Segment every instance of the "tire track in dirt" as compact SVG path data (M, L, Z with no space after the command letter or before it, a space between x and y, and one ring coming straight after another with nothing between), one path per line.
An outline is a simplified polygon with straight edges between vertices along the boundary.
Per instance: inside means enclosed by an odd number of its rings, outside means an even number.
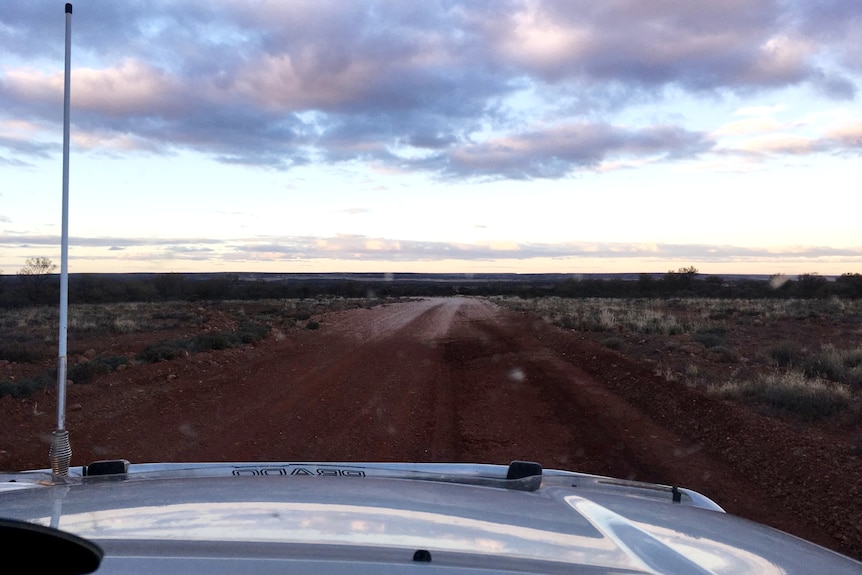
M272 370L282 371L282 388L270 391L265 403L255 410L260 429L242 442L236 442L235 449L248 458L261 459L260 437L278 438L280 442L267 449L263 458L277 460L331 460L430 461L444 455L435 452L434 444L451 445L451 434L440 421L438 409L449 409L450 402L438 398L446 388L435 336L446 332L453 316L462 302L455 300L434 300L394 307L392 315L363 309L347 313L327 327L326 345L312 345L294 365L259 365L252 379L264 381L272 379Z

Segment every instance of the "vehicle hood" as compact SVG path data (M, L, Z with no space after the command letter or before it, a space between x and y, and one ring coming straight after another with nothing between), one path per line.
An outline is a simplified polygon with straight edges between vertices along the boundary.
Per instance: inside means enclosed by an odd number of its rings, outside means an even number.
M412 558L417 551L427 552L435 568L501 567L534 572L561 572L576 566L589 573L748 574L809 573L815 567L833 573L862 573L862 564L786 534L724 513L711 500L691 491L582 474L545 470L542 476L507 480L503 466L356 464L269 464L156 465L132 466L128 473L96 477L73 476L59 484L40 473L0 475L0 516L57 528L101 544L107 551L106 566L117 565L117 557L139 557L145 547L152 555L170 555L180 542L200 555L207 545L234 558L250 551L279 556L278 549L289 550L292 558L336 555L350 562L379 561L389 564L393 557Z

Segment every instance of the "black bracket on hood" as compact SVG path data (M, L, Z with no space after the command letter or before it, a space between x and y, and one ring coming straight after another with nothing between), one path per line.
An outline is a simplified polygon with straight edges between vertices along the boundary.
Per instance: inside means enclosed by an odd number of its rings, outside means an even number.
M113 476L127 474L130 461L122 459L118 460L106 460L94 462L82 468L82 473L84 477L107 476Z
M523 461L512 461L509 466L506 479L509 480L521 479L536 476L542 476L543 472L542 466L539 463Z

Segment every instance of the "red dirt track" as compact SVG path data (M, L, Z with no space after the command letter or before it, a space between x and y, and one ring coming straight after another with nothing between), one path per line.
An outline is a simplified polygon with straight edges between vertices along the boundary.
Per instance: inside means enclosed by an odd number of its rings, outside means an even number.
M862 463L849 441L827 430L808 428L764 416L736 404L714 400L686 387L655 376L650 368L533 317L508 311L480 298L438 298L321 315L319 329L277 333L258 344L114 372L89 385L70 386L68 422L76 466L98 459L124 458L134 462L169 461L403 461L507 463L516 459L535 460L544 466L682 486L701 491L730 512L768 524L858 558L862 553ZM40 394L29 399L0 398L0 469L46 468L48 435L54 426L54 398Z

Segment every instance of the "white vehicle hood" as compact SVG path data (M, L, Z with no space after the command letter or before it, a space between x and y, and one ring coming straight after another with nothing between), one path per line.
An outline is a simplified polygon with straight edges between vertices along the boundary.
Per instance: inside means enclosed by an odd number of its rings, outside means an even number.
M586 573L750 574L810 573L816 570L832 573L862 573L862 564L781 532L723 513L717 505L694 492L574 473L545 471L543 476L506 482L504 466L355 464L215 464L207 466L133 466L128 474L95 478L71 477L66 484L51 485L37 474L0 477L0 516L57 528L95 542L107 551L99 573L144 568L146 559L159 562L159 571L190 569L190 556L208 560L208 573L234 569L237 561L268 558L266 565L280 569L301 560L303 568L320 565L375 569L382 565L416 567L415 554L427 553L426 568L456 570L480 568L535 572L571 572L573 566Z

